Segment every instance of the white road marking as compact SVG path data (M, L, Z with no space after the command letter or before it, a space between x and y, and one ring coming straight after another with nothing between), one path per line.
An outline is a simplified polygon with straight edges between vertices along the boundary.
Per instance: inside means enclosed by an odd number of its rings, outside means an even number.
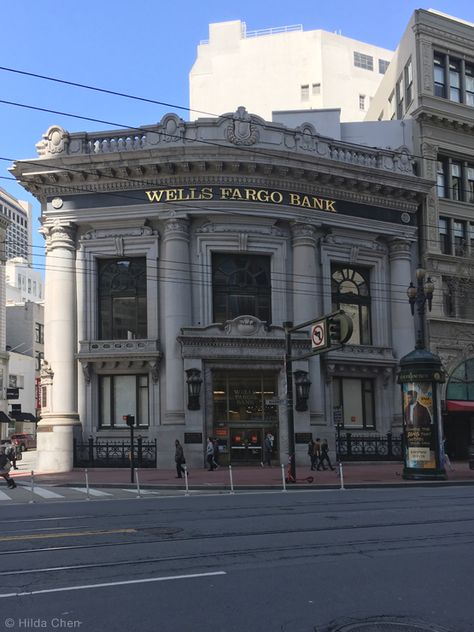
M64 498L64 496L45 488L39 487L35 485L33 490L35 494L43 498ZM30 489L31 491L31 486L28 484L19 483L25 489Z
M216 572L212 572L195 574L161 577L157 577L145 579L129 580L125 581L104 583L64 587L24 592L0 594L0 598L6 598L17 597L68 591L91 589L137 584L175 580L182 579L188 579L224 575L228 574L223 571L218 571Z
M140 489L140 494L145 495L152 495L160 493L159 490L146 490ZM136 489L122 488L121 491L129 492L134 494L138 494Z
M112 494L111 493L91 488L89 488L89 494L92 496L112 496ZM87 488L83 487L77 488L79 487L74 487L69 489L84 493L87 493Z
M0 501L8 501L13 499L4 492L0 490Z

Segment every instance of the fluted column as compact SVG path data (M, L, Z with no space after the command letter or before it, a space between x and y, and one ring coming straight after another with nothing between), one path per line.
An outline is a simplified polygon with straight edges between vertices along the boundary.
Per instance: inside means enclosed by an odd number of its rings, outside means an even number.
M189 223L187 219L171 219L166 222L163 243L164 258L161 265L162 277L162 296L164 331L163 337L165 356L165 402L166 410L164 423L184 423L184 367L180 344L176 340L181 328L190 324L191 316L191 284L189 254Z
M392 346L394 355L397 359L402 357L414 349L415 342L414 325L406 292L412 276L411 271L411 242L401 239L395 238L389 241L390 251L390 297L392 328Z
M292 235L293 259L293 317L295 325L313 319L315 320L322 315L321 294L322 281L318 272L316 253L316 241L317 235L315 227L305 224L293 223L291 227ZM320 360L319 356L312 356L308 361L311 384L309 399L308 403L312 420L322 420L323 414L323 407L321 377Z
M79 417L77 411L77 384L75 355L77 351L76 310L75 226L57 221L51 226L43 227L42 232L46 239L45 310L45 369L42 373L48 386L46 400L38 426L37 449L37 471L59 472L71 470L73 465L73 438L74 428L80 429Z

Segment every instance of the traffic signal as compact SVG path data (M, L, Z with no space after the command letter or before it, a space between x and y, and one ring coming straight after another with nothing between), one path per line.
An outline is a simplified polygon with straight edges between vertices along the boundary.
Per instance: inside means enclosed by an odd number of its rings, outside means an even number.
M350 339L353 331L353 321L346 313L341 310L341 311L328 317L328 329L330 344L333 345L342 345Z
M132 427L135 425L135 417L132 415L124 415L122 419L126 422L127 426Z

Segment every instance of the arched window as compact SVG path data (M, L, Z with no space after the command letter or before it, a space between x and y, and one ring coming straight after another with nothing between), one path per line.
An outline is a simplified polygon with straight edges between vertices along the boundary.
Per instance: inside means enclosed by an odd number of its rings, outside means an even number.
M98 291L99 319L99 338L107 340L142 339L147 338L146 264L145 258L134 258L132 259L106 259L98 261L99 275Z
M347 344L371 344L370 304L371 304L369 280L369 271L366 269L349 267L344 264L333 264L332 269L332 277L331 281L332 289L332 306L333 310L342 309L353 319L353 333Z
M457 366L457 368L452 372L447 386L446 397L447 400L469 401L474 401L474 357Z
M223 322L244 315L252 315L270 324L271 320L271 292L270 257L258 255L243 255L215 253L212 259L213 287L213 322Z

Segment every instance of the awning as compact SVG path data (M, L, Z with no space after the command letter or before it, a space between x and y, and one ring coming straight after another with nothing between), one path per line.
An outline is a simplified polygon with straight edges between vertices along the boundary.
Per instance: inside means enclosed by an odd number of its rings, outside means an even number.
M16 421L23 422L23 421L36 423L37 421L36 417L32 414L28 412L10 412L10 417Z
M465 400L446 400L445 405L446 403L446 408L445 408L447 412L474 412L474 401Z
M9 417L2 411L0 411L0 423L10 423L11 421L10 417Z

